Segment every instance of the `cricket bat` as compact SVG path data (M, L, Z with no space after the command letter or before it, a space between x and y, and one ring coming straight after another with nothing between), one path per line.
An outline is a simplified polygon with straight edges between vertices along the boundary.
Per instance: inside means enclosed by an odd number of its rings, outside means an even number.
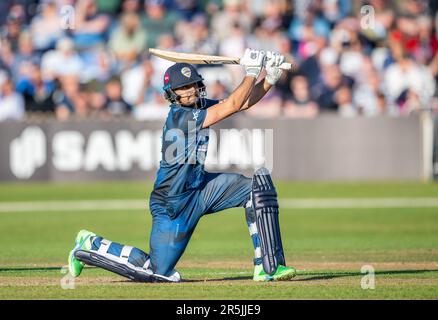
M161 50L153 48L149 49L150 54L154 55L161 58L171 61L181 63L181 62L193 64L239 64L240 60L239 58L235 58L222 56L207 55L187 53L182 53L178 52ZM284 63L279 67L284 70L289 70L293 67L291 63Z

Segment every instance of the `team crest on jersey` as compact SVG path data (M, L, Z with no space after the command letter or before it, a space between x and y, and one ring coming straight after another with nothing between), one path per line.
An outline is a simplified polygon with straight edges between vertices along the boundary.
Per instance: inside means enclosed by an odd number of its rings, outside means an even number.
M190 78L191 76L191 72L190 68L186 67L185 67L181 69L181 72L185 77Z

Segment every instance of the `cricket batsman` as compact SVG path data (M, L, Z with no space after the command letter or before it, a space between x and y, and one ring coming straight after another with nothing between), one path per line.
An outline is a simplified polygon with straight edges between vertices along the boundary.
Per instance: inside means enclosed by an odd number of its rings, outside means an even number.
M284 56L274 52L247 49L239 62L245 69L246 74L240 85L225 99L221 101L207 99L203 78L192 65L185 63L177 63L168 68L164 75L164 94L170 105L169 114L163 128L162 143L162 158L149 202L152 219L149 254L137 248L111 241L86 230L81 230L76 237L75 246L68 256L70 274L75 277L79 276L85 264L102 268L139 282L181 282L181 276L174 268L185 250L199 219L204 215L211 214L235 207L243 207L255 252L253 281L271 281L288 280L295 276L296 272L294 268L286 266L281 239L279 223L279 209L276 191L269 172L266 168L257 169L251 179L237 173L210 173L203 170L208 146L210 126L236 113L252 107L277 83L283 71L278 67L284 62ZM266 68L266 76L257 83L262 68Z

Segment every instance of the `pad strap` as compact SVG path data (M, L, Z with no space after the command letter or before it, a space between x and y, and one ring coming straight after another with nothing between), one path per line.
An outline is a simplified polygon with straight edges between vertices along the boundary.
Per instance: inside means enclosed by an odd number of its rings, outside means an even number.
M133 248L132 246L127 246L125 245L122 250L121 253L120 258L120 262L125 264L128 263L128 260L131 252Z
M105 239L102 239L100 246L97 251L98 253L102 255L106 255L106 252L107 254L109 248L112 243L113 242Z

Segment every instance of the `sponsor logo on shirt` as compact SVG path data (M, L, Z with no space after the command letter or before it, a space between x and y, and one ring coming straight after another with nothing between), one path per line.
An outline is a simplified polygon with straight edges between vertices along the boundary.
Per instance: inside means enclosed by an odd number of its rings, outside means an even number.
M194 110L192 111L193 115L193 120L197 121L198 119L199 113L200 115L200 110Z

